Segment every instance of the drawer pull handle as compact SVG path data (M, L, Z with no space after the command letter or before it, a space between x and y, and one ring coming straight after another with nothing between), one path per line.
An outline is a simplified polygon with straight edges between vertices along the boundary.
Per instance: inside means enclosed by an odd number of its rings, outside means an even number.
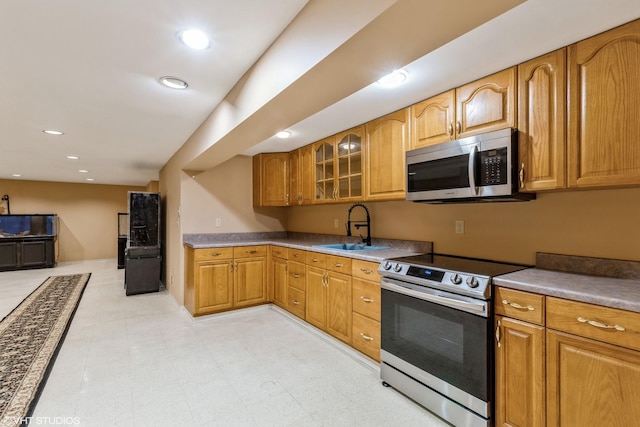
M535 311L535 307L528 305L524 306L520 304L512 302L510 302L507 300L503 300L502 303L510 306L516 309L523 310Z
M291 304L297 305L301 304L298 302L300 301L294 300L290 301L293 303Z
M257 250L248 250L244 252L247 254L253 254L257 253Z
M334 266L337 267L342 267L345 265L341 263L334 263Z
M627 330L623 327L619 325L610 325L600 322L596 320L590 320L582 317L578 317L577 320L581 323L586 323L590 325L598 328L607 329L614 329L617 331L624 331Z
M371 303L374 302L374 299L369 298L362 296L360 298L363 302L367 303Z
M299 258L299 254L294 254L294 256L293 254L294 258Z
M319 259L315 258L313 258L312 261L315 262L319 262Z
M219 256L222 254L218 252L213 252L208 255L210 256Z
M373 341L374 339L374 338L364 334L365 333L360 332L360 335L364 340L369 341Z
M297 279L298 278L301 276L295 273L292 273L292 276Z
M372 270L364 268L361 268L361 270L363 273L369 275L367 274L372 274L373 272Z

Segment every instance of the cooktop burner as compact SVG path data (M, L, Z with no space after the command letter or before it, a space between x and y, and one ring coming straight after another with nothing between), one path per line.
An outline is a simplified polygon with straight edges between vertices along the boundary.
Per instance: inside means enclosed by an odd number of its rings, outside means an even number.
M492 277L517 271L531 267L525 265L500 262L442 254L425 254L398 258L387 259L382 262L378 270L381 275L394 278L411 283L423 286L431 287L486 300L490 299L491 293L491 281Z

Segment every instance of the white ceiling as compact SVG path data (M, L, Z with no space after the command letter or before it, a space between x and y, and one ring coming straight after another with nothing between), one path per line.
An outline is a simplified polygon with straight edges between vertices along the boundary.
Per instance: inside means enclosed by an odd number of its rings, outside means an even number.
M144 185L158 178L159 169L177 151L236 83L305 5L308 0L127 0L111 0L107 2L18 0L3 4L0 21L0 179L84 182L87 176L102 184ZM309 118L289 127L295 135L285 142L271 138L243 153L249 155L262 151L287 151L369 120L448 89L640 17L639 0L530 0L406 67L410 74L409 83L391 92L372 84ZM191 51L176 40L176 32L196 25L212 36L212 47L204 51ZM185 91L169 90L158 83L159 76L178 76L190 83ZM61 136L43 135L42 129L56 129L66 132ZM80 160L66 160L67 155L79 155ZM78 169L90 170L84 175Z

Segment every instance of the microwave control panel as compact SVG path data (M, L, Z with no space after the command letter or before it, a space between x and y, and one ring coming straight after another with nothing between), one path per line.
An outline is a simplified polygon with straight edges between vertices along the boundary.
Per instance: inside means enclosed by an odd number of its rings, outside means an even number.
M507 183L507 176L509 172L507 170L507 148L502 148L500 149L493 149L480 152L480 178L479 176L480 186L485 186L505 184Z

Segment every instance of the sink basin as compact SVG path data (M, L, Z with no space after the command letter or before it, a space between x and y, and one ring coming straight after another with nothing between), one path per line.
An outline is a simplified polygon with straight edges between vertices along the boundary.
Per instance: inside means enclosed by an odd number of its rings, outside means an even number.
M329 249L333 250L356 251L367 251L378 250L391 249L387 246L368 246L364 244L346 243L337 243L339 244L334 244L314 245L311 247Z

